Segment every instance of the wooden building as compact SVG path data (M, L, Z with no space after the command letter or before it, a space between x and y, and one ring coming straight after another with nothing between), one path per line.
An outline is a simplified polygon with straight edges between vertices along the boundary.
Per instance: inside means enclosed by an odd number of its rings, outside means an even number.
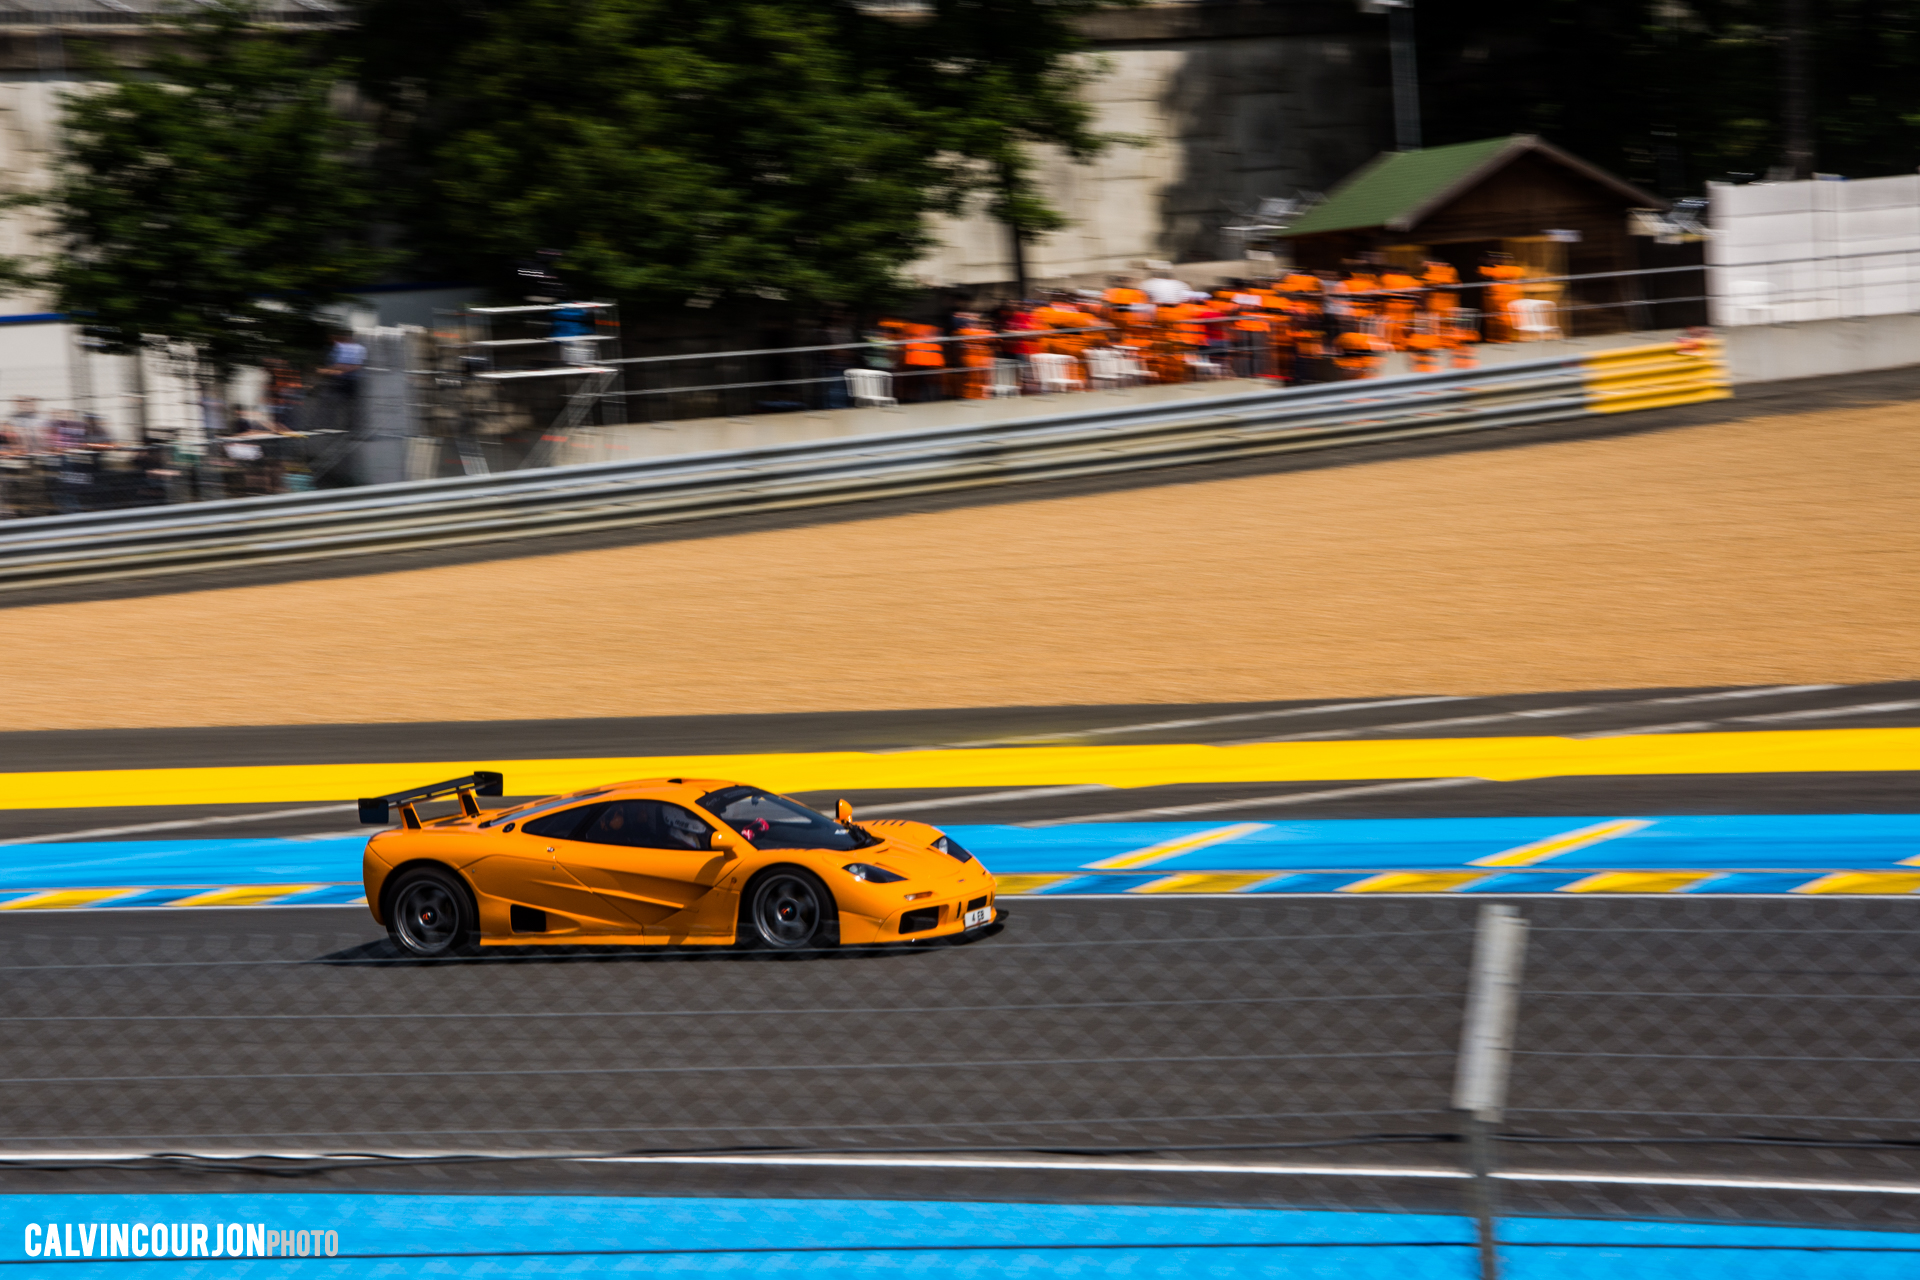
M1505 254L1527 274L1526 295L1552 300L1561 327L1571 334L1597 333L1693 322L1652 301L1701 291L1689 273L1643 278L1603 275L1674 264L1672 253L1653 249L1644 214L1665 211L1668 203L1530 134L1382 155L1349 177L1278 236L1301 268L1338 270L1356 260L1415 267L1428 258L1450 262L1468 287L1481 281L1480 267ZM1596 275L1603 277L1567 284L1555 278ZM1702 258L1697 246L1687 246L1692 259Z

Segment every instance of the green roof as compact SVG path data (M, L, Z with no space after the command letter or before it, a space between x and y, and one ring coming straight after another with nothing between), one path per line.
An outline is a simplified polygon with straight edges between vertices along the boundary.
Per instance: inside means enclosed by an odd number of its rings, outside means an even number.
M1384 153L1336 188L1325 201L1312 209L1283 233L1287 237L1355 229L1382 227L1397 223L1404 229L1425 208L1526 139L1523 134L1413 151Z

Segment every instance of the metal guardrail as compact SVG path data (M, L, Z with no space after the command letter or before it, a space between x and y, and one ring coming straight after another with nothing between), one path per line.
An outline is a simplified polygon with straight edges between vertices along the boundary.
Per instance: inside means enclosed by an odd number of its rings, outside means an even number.
M706 453L205 503L30 519L0 529L0 592L50 584L173 574L233 565L299 562L756 513L1474 431L1730 396L1716 343L1685 351L1668 344L1464 371L1236 394L1170 404L1080 411L986 426L959 426Z

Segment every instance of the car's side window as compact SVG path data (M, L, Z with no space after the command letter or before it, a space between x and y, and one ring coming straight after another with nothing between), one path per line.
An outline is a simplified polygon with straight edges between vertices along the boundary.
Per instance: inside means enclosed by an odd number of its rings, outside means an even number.
M644 848L689 849L703 850L709 848L712 829L707 823L686 809L659 801L632 800L607 803L573 838L584 842Z
M525 834L553 839L582 839L577 833L583 824L589 824L595 815L606 809L618 806L610 804L596 804L576 807L545 815L524 823L522 829Z

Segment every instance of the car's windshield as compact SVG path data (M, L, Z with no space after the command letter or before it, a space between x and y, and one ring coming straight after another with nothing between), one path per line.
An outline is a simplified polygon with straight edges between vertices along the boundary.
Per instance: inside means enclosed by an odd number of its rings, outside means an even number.
M878 843L878 839L856 826L843 825L799 803L754 787L736 786L709 793L701 798L700 806L750 841L758 848L819 849L849 851Z

